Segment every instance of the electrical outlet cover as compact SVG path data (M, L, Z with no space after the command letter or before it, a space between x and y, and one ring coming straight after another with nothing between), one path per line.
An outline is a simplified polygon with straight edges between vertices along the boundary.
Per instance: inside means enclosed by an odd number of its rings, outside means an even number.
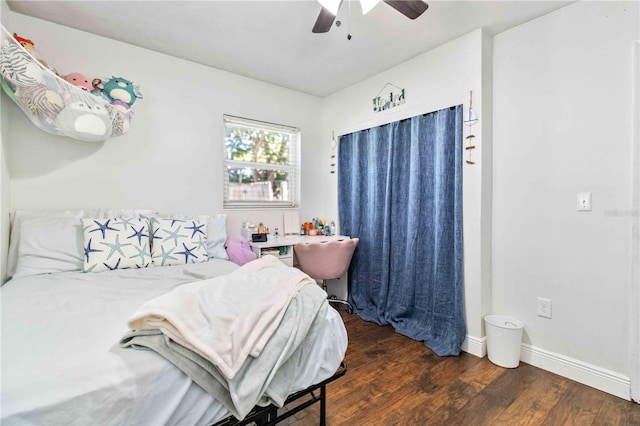
M585 192L581 193L577 193L577 210L580 211L591 211L592 209L592 205L591 207L592 202L591 193L589 192Z
M546 298L538 297L537 300L537 315L543 317L547 318L551 318L551 300Z

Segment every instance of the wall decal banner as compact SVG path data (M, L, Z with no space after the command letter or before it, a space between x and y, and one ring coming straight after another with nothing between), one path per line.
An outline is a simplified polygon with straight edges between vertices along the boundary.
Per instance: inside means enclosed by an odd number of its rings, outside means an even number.
M373 99L373 111L378 112L386 110L400 105L405 103L405 89L389 83L387 83Z

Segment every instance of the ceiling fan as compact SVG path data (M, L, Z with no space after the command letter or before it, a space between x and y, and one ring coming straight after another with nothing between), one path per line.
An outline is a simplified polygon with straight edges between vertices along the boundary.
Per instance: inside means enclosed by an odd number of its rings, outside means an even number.
M338 11L343 0L318 0L322 8L312 30L313 33L325 33L329 31L335 20ZM392 7L410 19L415 19L424 13L429 7L427 3L421 0L384 0L382 1ZM367 13L381 0L360 0L363 11L363 15Z

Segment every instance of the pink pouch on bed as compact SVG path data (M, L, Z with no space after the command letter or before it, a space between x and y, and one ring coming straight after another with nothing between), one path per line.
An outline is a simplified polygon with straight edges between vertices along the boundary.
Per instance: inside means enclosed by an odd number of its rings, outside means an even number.
M248 243L244 238L237 236L232 236L227 238L225 247L228 255L229 255L229 260L241 266L242 265L256 259L257 255L252 251Z

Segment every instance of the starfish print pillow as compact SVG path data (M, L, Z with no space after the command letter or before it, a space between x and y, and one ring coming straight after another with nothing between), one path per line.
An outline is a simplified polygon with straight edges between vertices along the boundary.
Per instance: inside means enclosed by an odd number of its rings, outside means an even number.
M117 269L138 268L148 267L151 263L149 223L148 218L130 218L118 217L113 218L83 219L84 251L84 263L83 272L98 272Z
M197 263L208 261L207 246L207 222L196 219L175 219L151 217L151 233L150 237L152 250L151 249L152 262L153 266L162 266Z

